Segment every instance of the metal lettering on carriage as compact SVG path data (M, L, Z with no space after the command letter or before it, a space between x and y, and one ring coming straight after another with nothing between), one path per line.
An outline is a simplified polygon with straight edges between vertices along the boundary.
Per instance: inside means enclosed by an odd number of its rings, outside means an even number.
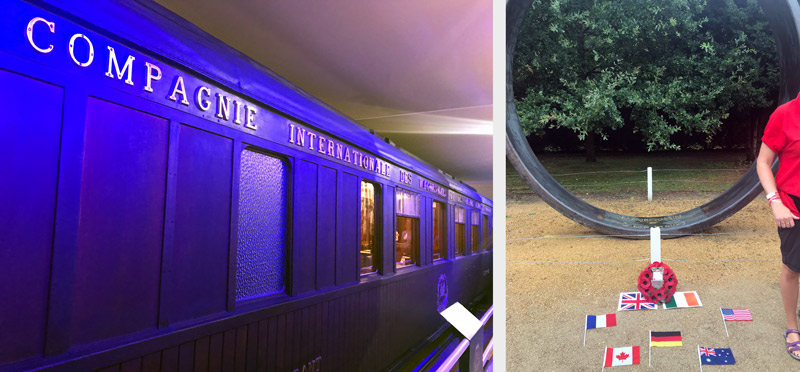
M447 190L443 187L437 184L428 181L420 178L419 185L420 188L436 194L442 197L447 198Z
M143 61L144 74L137 75L138 55L130 54L124 57L124 62L120 68L120 62L123 58L123 54L118 54L117 47L110 45L105 45L108 53L104 75L109 78L120 81L129 86L135 86L137 81L143 85L142 91L153 94L156 90L155 86L164 77L162 68L152 61ZM215 117L220 121L251 130L257 130L256 116L258 111L256 106L236 96L215 88L216 108ZM207 98L211 97L212 89L199 83L193 97L189 97L187 90L187 81L197 81L197 79L184 80L184 76L176 70L169 79L172 83L169 87L163 86L162 91L166 90L170 93L162 98L178 103L191 112L200 116L211 107L211 103ZM88 35L81 33L76 33L71 36L67 50L72 61L81 68L89 67L94 61L95 53L94 44ZM56 34L56 23L41 17L33 17L26 26L26 38L31 47L40 54L49 54L58 48L52 44L35 41L36 35L40 36L41 32L34 33L34 28L40 23L46 25L51 34ZM88 50L85 55L77 55L76 48L80 41ZM190 105L189 98L194 98L196 108ZM141 80L135 76L142 76Z
M292 122L288 122L289 133L287 142L311 152L321 154L377 174L387 178L391 178L391 165L384 161L323 135L297 125Z
M406 171L402 169L399 169L399 182L402 183L409 185L412 185L412 173Z
M448 190L448 199L453 202L463 203L465 198L461 194L451 190Z

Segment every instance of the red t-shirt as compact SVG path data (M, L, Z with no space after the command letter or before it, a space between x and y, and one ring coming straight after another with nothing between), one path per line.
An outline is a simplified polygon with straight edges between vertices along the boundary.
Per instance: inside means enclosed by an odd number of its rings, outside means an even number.
M800 216L798 210L793 201L787 194L800 196L800 94L798 97L778 107L771 115L761 141L776 153L780 161L779 169L776 178L776 185L783 204L788 207L795 216Z

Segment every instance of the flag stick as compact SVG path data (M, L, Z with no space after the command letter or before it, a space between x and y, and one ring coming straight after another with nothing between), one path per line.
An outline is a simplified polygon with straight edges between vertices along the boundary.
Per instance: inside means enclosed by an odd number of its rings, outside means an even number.
M607 353L606 344L604 344L603 353L604 356L603 361L603 366L601 370L601 372L605 371L604 370L605 365L606 361L606 357Z
M588 324L588 315L586 315L585 324L585 328L583 346L585 347L586 340L586 336Z
M698 344L697 349L698 360L700 368L700 372L702 372L702 363L700 354L699 350L699 346Z
M729 333L728 333L726 321L725 322L724 316L722 312L722 308L720 308L721 315L726 332L726 336L729 337Z
M649 359L648 364L648 368L652 367L651 366L652 352L652 330L649 330L649 346L648 355Z

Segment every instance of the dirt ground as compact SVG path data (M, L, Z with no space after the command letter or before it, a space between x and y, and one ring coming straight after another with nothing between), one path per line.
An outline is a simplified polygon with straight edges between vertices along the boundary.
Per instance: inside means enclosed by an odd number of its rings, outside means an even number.
M599 371L602 367L604 347L641 346L641 364L637 366L615 367L628 371L699 371L696 345L732 349L737 364L726 366L703 366L703 371L781 371L798 370L800 363L787 355L782 337L785 321L779 295L778 277L780 266L779 242L769 208L763 197L758 198L733 216L700 234L662 241L662 258L676 273L679 291L697 291L704 307L699 308L616 312L619 293L636 291L637 274L649 264L649 241L605 237L568 219L534 196L523 200L509 200L507 207L507 320L507 367L509 371ZM598 207L634 215L662 215L687 210L710 200L710 196L694 194L657 198L652 202L608 198L587 200ZM684 347L652 348L652 368L648 368L648 331L681 331ZM618 326L589 330L583 347L585 316L616 313ZM721 317L719 307L734 308L749 308L754 318L753 322L728 322L728 338Z

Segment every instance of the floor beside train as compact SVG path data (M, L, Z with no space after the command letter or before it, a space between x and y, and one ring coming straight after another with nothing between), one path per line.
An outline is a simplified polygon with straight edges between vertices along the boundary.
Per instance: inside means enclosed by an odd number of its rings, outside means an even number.
M703 366L704 371L792 370L800 367L785 351L782 333L785 325L778 284L780 257L777 234L765 200L759 197L729 219L697 235L662 241L662 258L677 273L679 291L697 291L704 307L687 309L617 312L617 327L589 330L583 347L585 316L615 313L620 292L635 291L638 274L649 263L650 249L648 241L604 237L564 217L537 198L509 201L507 208L507 365L509 371L596 371L602 367L604 347L641 346L641 364L624 370L660 371L699 370L696 345L717 348L731 348L736 361L734 366ZM708 196L675 195L649 203L615 199L589 200L595 205L606 209L638 215L663 215L693 208L709 200ZM648 369L648 331L682 331L683 347L652 348L652 368ZM730 337L726 337L719 307L749 308L754 318L752 322L727 322Z

